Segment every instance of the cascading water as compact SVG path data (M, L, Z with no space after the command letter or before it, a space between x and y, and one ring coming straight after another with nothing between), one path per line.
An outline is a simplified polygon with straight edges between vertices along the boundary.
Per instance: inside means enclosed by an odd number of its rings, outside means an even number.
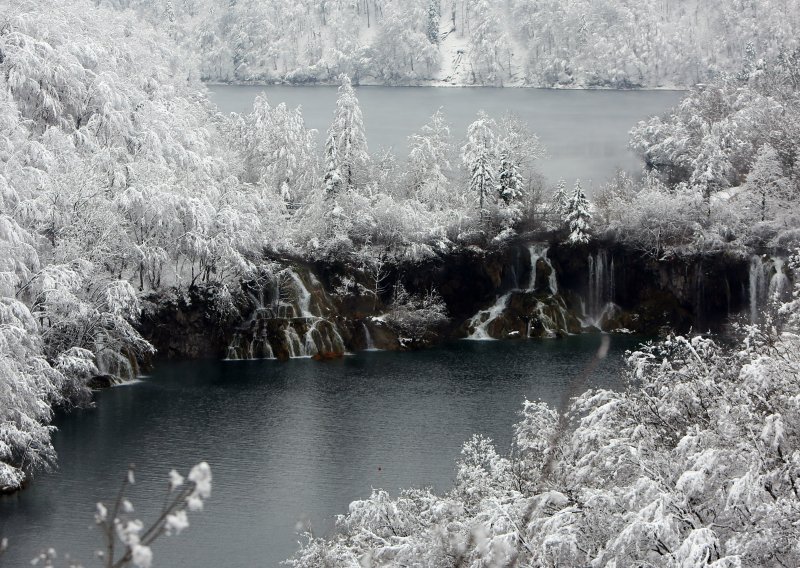
M790 283L785 271L785 259L754 255L751 259L749 274L749 293L750 323L755 324L760 321L763 310L773 301L783 301L787 299L790 288Z
M774 274L770 281L769 288L769 298L777 301L781 301L786 299L787 292L790 287L790 282L784 270L784 260L780 258L775 258L773 261Z
M313 308L314 297L299 273L293 269L285 268L270 282L272 302L269 308L264 307L265 290L259 290L257 295L251 293L251 299L255 308L250 318L233 339L227 350L227 359L275 358L276 351L290 358L303 358L318 355L327 357L333 354L342 354L345 350L344 341L335 323L315 314L314 310L319 311L319 305ZM321 285L313 274L308 274L308 279L315 288L321 289Z
M310 356L307 351L305 344L301 341L297 332L292 325L287 325L283 330L284 337L289 351L289 357L294 358L306 357Z
M295 284L295 292L297 296L297 300L299 313L299 317L308 318L313 318L314 316L310 309L312 296L300 277L295 271L288 269L287 272L289 276Z
M550 268L550 273L548 279L548 283L550 290L550 294L554 295L558 293L558 287L556 271L550 263L549 259L546 259L547 263Z
M760 256L755 255L751 258L749 274L749 289L750 321L752 325L758 321L760 304L765 291L767 278L766 267Z
M528 290L533 291L536 285L537 267L539 259L546 258L547 251L547 247L543 247L539 245L533 245L529 247L531 271L529 281L527 288Z
M368 327L365 323L362 323L362 327L364 332L366 351L379 351L375 346L372 336Z
M487 310L480 311L470 319L469 326L475 330L466 338L472 340L490 340L495 339L488 333L488 328L489 324L502 314L508 303L511 293L507 293L497 299L494 305Z
M535 291L537 282L536 281L538 261L543 261L546 265L549 271L548 276L548 286L550 294L558 294L557 276L548 256L549 248L539 245L532 245L529 249L531 265L531 274L528 286L528 291Z
M525 333L525 337L532 337L533 322L537 322L537 329L546 336L555 336L567 330L567 313L565 304L558 295L558 285L556 272L549 259L547 246L540 244L533 244L528 249L530 261L530 276L525 289L516 288L497 298L494 304L489 308L478 312L468 321L468 329L472 330L468 338L474 340L490 340L494 338L490 332L491 324L508 309L512 295L522 295L526 313L517 313L512 319L525 321L525 328L513 330L515 334ZM537 282L537 276L542 273L540 263L544 263L546 282ZM512 320L512 326L516 324Z
M588 256L588 276L587 299L583 302L584 326L602 329L605 322L618 312L619 308L614 302L615 296L615 273L614 260L605 249Z
M265 332L253 333L247 336L240 333L235 334L227 349L226 360L232 360L275 359L272 347Z

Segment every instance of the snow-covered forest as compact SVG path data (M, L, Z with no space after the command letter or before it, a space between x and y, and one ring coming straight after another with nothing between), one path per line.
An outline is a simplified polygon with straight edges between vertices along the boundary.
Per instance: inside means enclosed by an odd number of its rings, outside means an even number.
M470 1L248 2L163 1L11 0L0 16L0 492L15 490L57 459L51 442L53 409L91 404L91 387L97 376L132 379L155 351L138 324L147 295L204 289L219 317L234 312L244 283L269 279L289 261L338 263L374 280L375 306L391 265L423 262L464 251L486 254L535 234L579 250L596 241L620 243L655 262L719 253L745 258L766 251L794 251L800 247L800 61L798 2L611 2ZM574 566L787 566L799 563L798 342L800 288L792 300L738 333L733 346L704 337L670 337L631 355L626 392L576 392L566 412L526 401L509 455L478 436L465 444L454 490L444 495L412 489L395 498L378 490L339 520L340 534L324 541L313 537L293 561L296 566ZM630 144L644 159L641 179L622 172L589 196L581 183L548 185L536 167L548 155L533 131L511 113L494 117L478 111L464 139L453 139L444 108L408 140L408 159L370 149L354 83L406 84L426 81L464 84L629 87L691 85L678 107L632 127ZM222 115L209 100L203 81L333 82L340 85L337 106L321 148L298 110L258 97L250 113ZM436 289L416 298L395 286L392 317L408 336L448 320ZM787 273L800 270L796 256Z
M783 49L795 49L800 21L800 4L795 0L759 2L749 0L694 2L684 0L604 1L486 0L304 0L300 2L236 0L221 5L215 0L98 0L98 4L135 9L197 55L203 79L218 81L335 82L342 72L362 83L409 84L425 83L567 87L631 87L690 86L724 72L736 72L749 47L773 57Z

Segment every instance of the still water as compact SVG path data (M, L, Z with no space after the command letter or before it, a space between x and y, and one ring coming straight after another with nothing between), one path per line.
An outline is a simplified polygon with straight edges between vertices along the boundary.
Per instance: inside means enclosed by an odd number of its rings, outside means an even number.
M571 187L577 177L590 192L622 168L635 175L641 172L641 160L628 149L629 130L639 121L665 112L678 103L685 93L678 91L627 91L410 87L357 87L370 152L390 147L401 160L407 158L407 138L418 130L440 106L451 126L454 142L460 147L468 125L481 109L497 119L510 110L525 121L547 149L548 156L538 162L538 168L552 183L563 177ZM213 85L211 98L222 112L250 113L256 96L263 92L272 106L284 102L291 108L301 105L307 127L318 130L318 146L322 147L324 135L332 121L337 92L335 87L243 86Z
M0 566L23 566L43 547L55 547L61 556L70 552L88 567L100 564L91 557L102 541L92 523L95 501L113 499L129 462L136 465L136 482L130 498L142 518L151 518L163 500L167 473L172 467L184 472L197 461L208 460L214 477L213 493L203 513L190 515L191 527L180 536L166 537L155 545L155 566L207 568L255 566L276 567L297 549L297 527L310 526L316 534L325 534L352 500L368 497L372 487L396 492L401 487L431 487L443 492L453 484L455 462L463 442L476 432L493 438L502 452L508 451L512 429L524 399L540 399L556 406L592 358L600 343L600 335L585 335L556 340L457 342L426 351L407 353L367 352L324 363L311 360L165 363L139 382L97 393L95 408L58 417L55 445L59 454L59 471L38 476L29 488L14 496L0 497L0 534L9 538L11 547ZM589 375L587 386L621 387L622 352L637 346L636 338L613 336L610 354Z

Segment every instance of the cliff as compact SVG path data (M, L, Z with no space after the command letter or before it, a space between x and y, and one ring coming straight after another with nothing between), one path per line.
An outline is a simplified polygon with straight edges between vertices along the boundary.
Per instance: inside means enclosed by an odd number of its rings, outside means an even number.
M383 263L355 266L344 263L277 261L262 277L246 282L226 296L219 287L155 294L147 298L140 331L158 348L159 358L227 358L234 359L311 357L325 359L364 349L398 350L423 347L452 338L509 339L557 337L567 334L604 331L655 335L665 328L677 331L719 331L736 313L755 320L771 296L789 293L788 274L782 261L764 256L745 257L722 254L660 260L642 256L613 243L594 243L584 246L538 243L518 243L491 251L468 249L421 263Z

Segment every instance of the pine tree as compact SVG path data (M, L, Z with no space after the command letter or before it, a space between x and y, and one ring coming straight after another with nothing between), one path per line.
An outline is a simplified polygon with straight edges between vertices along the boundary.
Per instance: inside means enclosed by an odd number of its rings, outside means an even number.
M589 242L589 236L591 216L589 209L589 204L581 185L580 180L577 180L573 194L568 204L566 222L570 231L567 242L571 244L584 244Z
M711 198L714 193L729 186L729 177L733 169L725 150L726 146L720 134L713 132L704 140L699 153L692 163L693 169L690 181L691 186L701 192L706 206L706 213L709 218L711 214Z
M500 156L500 170L499 174L498 193L499 198L507 205L519 200L522 198L524 189L524 181L517 164L510 156L507 152L502 152Z
M339 157L337 147L336 137L333 133L329 132L325 146L325 174L324 179L326 194L330 196L336 195L340 191L342 183L341 173L339 163Z
M494 123L482 110L478 115L478 119L468 126L467 142L462 148L462 160L470 173L470 189L478 198L480 220L484 221L487 203L496 185L495 179L496 163L496 140L493 128Z
M342 83L340 87L334 119L328 131L328 138L333 140L338 164L338 169L343 183L350 189L358 183L366 168L369 158L362 114L357 97L348 76L343 74L341 78ZM326 165L330 161L326 155Z
M558 182L556 189L553 195L553 207L558 219L559 224L564 222L569 208L569 200L566 193L566 185L565 181L562 177Z

